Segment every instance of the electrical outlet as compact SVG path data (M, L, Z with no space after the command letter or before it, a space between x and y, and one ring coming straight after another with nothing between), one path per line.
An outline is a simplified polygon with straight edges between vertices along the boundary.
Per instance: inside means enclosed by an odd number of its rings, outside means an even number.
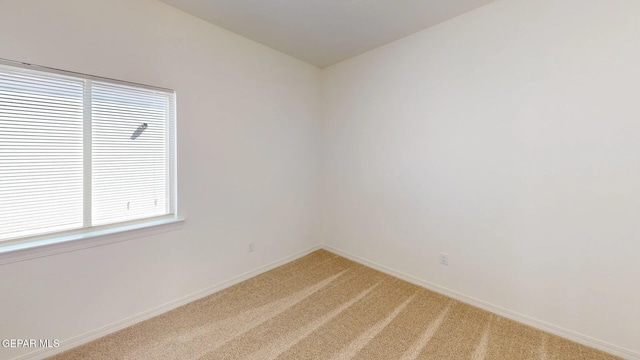
M448 259L448 254L446 253L440 253L440 264L444 265L448 265L449 264Z
M254 250L254 244L253 242L249 242L248 252L253 252Z

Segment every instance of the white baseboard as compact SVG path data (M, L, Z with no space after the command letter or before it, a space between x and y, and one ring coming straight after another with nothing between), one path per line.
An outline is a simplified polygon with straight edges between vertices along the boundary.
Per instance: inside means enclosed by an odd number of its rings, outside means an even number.
M60 347L43 349L16 357L12 360L33 360L46 358L99 338L169 311L229 287L306 255L319 249L324 249L354 261L417 285L513 320L594 348L631 360L640 360L640 353L619 347L579 333L550 324L545 322L463 294L447 288L409 275L379 264L350 254L338 249L324 245L318 245L293 255L258 268L223 282L133 316L61 342Z
M59 348L48 348L42 349L13 358L13 360L33 360L46 358L86 343L135 324L167 312L212 294L270 270L307 255L312 252L320 249L323 247L319 245L258 268L218 284L206 288L194 293L149 310L91 331L81 335L65 340L61 340Z
M439 285L420 279L385 266L350 254L341 250L323 244L322 248L326 250L364 265L390 275L441 294L445 295L465 303L530 326L590 347L602 350L611 354L619 356L629 360L640 360L640 353L635 352L576 332L518 313L484 301L455 291Z

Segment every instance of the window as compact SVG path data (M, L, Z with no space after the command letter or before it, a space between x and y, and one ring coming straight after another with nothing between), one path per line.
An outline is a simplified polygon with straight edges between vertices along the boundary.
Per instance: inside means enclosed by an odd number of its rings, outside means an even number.
M0 63L0 242L32 236L71 230L91 229L102 226L169 217L175 215L174 158L175 95L173 91L56 71L45 71L29 66L18 66Z

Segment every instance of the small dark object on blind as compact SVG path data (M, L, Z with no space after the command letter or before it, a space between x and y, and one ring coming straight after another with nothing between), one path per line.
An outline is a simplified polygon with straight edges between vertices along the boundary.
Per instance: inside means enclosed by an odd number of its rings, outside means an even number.
M131 136L131 140L134 140L139 137L144 130L148 127L148 123L144 123L138 127Z

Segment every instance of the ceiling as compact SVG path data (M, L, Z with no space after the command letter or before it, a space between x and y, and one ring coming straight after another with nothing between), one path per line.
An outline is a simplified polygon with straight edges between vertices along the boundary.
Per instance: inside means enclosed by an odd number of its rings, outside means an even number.
M160 0L170 5L238 34L283 52L318 67L323 68L442 22L489 3L496 0Z

